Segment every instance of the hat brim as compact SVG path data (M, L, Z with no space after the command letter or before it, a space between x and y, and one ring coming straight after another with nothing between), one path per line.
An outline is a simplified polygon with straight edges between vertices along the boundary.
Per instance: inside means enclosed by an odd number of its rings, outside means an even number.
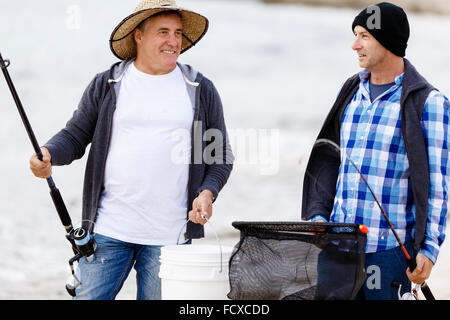
M155 7L155 8L140 10L128 16L119 23L113 31L110 37L110 48L115 56L122 60L128 60L136 57L137 53L136 43L133 38L133 32L135 29L141 22L155 14L164 11L178 11L181 15L183 30L183 36L181 50L181 54L196 44L204 35L207 32L209 23L207 18L197 13L178 7L180 8Z

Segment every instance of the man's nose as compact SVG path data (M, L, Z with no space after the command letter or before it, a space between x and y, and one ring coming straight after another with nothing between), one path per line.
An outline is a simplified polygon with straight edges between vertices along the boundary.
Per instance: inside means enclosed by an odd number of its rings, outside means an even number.
M168 39L167 42L170 45L174 47L176 47L177 46L179 41L177 36L174 32L173 34L170 34Z
M356 38L353 43L351 47L353 51L354 49L355 51L361 48L361 46L360 42L358 38Z

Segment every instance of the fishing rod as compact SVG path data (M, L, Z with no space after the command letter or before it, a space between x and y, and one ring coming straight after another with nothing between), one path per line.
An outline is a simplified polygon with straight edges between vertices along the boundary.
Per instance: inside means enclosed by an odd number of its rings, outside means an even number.
M403 243L399 237L388 217L385 211L381 205L378 199L370 186L364 176L356 165L349 156L345 153L343 153L347 160L351 163L358 173L370 192L378 206L381 212L381 213L395 237L397 242L400 246L403 253L406 259L407 264L411 272L413 272L417 265L415 260L411 258ZM322 138L322 139L317 139L313 146L324 144L332 147L333 149L341 154L341 147L331 140ZM425 281L420 285L422 292L427 300L435 300L435 299L430 289Z
M74 229L72 225L72 222L60 192L56 186L52 177L46 178L50 191L50 194L59 217L66 231L66 238L71 244L75 256L70 259L69 263L72 273L72 275L75 279L75 285L66 285L66 288L70 295L75 296L75 288L81 283L75 274L73 267L73 263L82 257L85 256L89 258L93 255L96 245L93 237L82 227ZM7 69L10 65L10 60L4 60L0 52L0 67L10 90L27 133L38 159L42 162L43 158L41 150L24 109L11 78Z

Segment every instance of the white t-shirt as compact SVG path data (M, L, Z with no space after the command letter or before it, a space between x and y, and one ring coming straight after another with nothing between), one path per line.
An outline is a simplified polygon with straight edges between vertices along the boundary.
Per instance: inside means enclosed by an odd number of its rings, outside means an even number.
M111 141L105 169L104 188L99 202L98 215L94 231L119 240L144 245L161 245L176 244L178 234L184 235L187 209L187 188L191 146L190 135L194 110L190 100L182 73L178 66L171 73L157 76L147 74L140 71L131 63L122 79L113 120ZM180 243L184 241L180 235Z

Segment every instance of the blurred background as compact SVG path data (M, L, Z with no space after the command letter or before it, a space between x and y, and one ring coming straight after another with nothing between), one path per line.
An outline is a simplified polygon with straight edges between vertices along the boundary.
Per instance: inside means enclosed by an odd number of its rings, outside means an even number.
M450 5L449 1L445 0L391 0L390 2L400 6L405 10L409 12L428 13L443 14L445 15L450 13ZM366 7L384 1L362 0L261 0L266 3L292 3L322 6L345 7L358 8L362 9Z
M178 4L205 15L210 21L209 31L196 46L180 56L179 61L193 66L214 82L221 96L236 162L229 180L214 205L214 213L210 225L205 227L207 236L202 242L215 242L215 230L225 245L235 245L240 234L230 225L234 221L301 221L302 181L310 150L325 117L345 79L359 71L356 55L351 50L352 39L351 24L355 16L366 6L368 1L335 1L177 0ZM138 0L44 0L38 1L24 0L20 2L2 1L0 13L0 53L11 60L10 73L40 145L63 127L77 106L83 92L94 75L107 69L118 60L110 53L108 40L114 27L136 7ZM29 170L28 162L33 150L3 76L0 82L0 145L3 152L0 162L0 219L0 299L70 299L63 287L69 272L67 261L73 255L51 200L45 180L35 178ZM448 1L425 1L393 1L405 5L412 30L406 56L429 81L443 92L450 96L450 57ZM81 200L85 157L69 166L53 168L53 177L65 201L75 225L81 220ZM450 258L447 239L428 284L439 299L450 299L448 274ZM118 299L135 299L135 279L131 274Z

